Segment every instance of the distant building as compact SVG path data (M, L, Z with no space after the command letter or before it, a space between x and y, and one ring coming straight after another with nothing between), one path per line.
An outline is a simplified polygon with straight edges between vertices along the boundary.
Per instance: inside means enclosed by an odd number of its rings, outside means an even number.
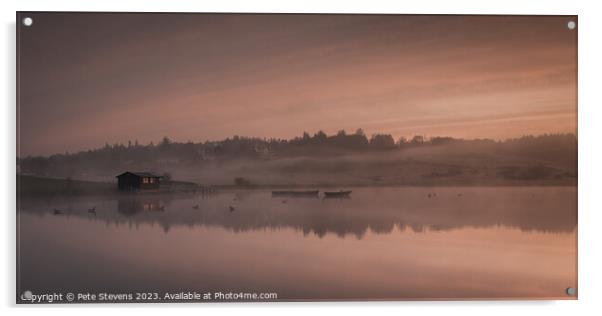
M125 172L115 177L118 179L118 186L119 190L127 191L131 191L151 189L158 189L160 185L160 181L161 177L151 173L147 172Z

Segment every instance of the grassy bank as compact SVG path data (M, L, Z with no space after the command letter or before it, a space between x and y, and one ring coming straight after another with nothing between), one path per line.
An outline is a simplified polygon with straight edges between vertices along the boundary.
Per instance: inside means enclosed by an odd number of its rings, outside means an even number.
M54 178L50 178L27 175L17 175L17 195L22 196L66 195L96 195L117 194L121 193L126 194L118 190L116 183L99 182ZM175 193L196 192L203 188L198 185L190 182L176 181L167 181L161 183L161 187L159 190L139 191L139 193Z
M66 179L48 178L25 175L17 175L17 195L29 196L48 195L76 195L99 194L111 194L117 192L116 184L112 183L95 182Z

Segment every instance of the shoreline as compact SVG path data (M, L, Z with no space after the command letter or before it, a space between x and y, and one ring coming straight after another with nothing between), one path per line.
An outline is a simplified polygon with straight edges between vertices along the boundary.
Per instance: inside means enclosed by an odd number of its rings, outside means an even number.
M132 192L119 191L115 183L60 179L61 178L49 178L25 175L17 175L17 188L16 192L17 198L24 197L65 196L92 196L115 195L129 196L142 195L174 194L217 194L221 192L242 191L257 191L291 189L342 189L365 188L468 188L481 187L485 188L506 187L573 187L578 188L578 180L570 181L491 181L476 183L419 183L387 183L373 184L359 183L335 184L331 183L311 184L269 184L247 185L202 185L175 181L171 184L166 184L158 190L143 190Z

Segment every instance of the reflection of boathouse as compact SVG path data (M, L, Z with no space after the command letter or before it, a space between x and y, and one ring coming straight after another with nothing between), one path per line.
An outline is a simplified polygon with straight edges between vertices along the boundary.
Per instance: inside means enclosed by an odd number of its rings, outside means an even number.
M160 179L161 177L148 172L125 172L115 177L118 179L118 186L119 190L128 191L132 191L150 189L158 189L160 185Z
M120 198L118 201L118 212L125 215L133 215L141 212L150 211L157 211L161 212L164 211L164 206L161 200L158 196L149 196L143 197L135 196L137 197L132 196L128 198Z

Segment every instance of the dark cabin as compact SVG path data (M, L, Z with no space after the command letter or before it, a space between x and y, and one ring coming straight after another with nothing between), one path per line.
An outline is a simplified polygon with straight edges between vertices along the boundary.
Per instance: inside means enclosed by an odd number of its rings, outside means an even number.
M152 189L158 189L160 185L160 181L161 177L151 173L147 172L125 172L115 177L118 179L118 186L119 190L128 191L132 191Z

